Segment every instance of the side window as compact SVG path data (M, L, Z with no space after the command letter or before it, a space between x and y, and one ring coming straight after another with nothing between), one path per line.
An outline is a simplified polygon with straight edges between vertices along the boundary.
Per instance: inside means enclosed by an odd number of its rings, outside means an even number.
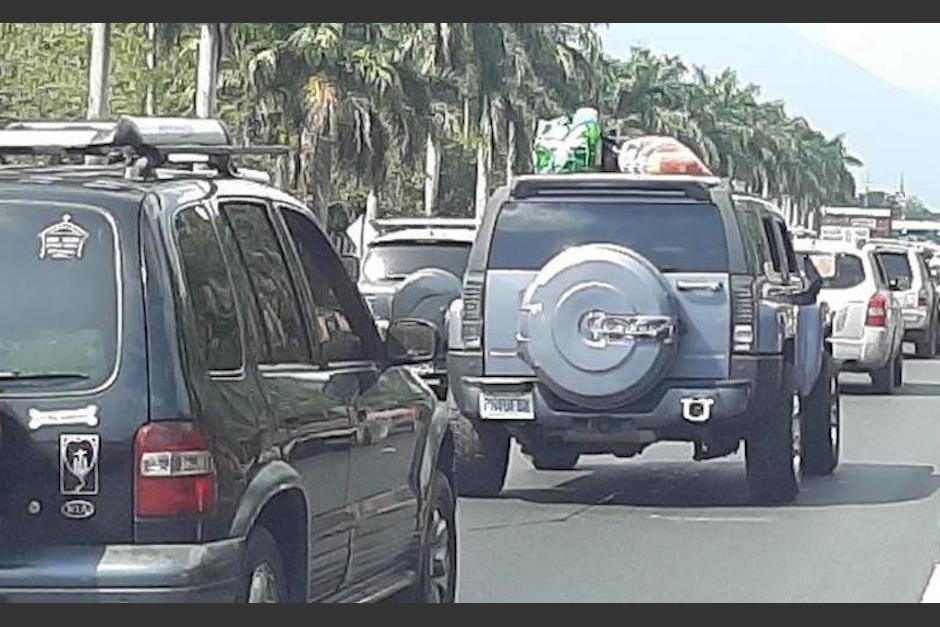
M771 259L772 266L775 272L783 274L785 265L783 254L779 247L774 228L772 219L768 218L762 218L762 223L765 236L770 249Z
M210 371L228 371L239 370L243 365L243 353L238 312L233 288L222 251L206 209L200 206L184 208L175 216L174 229L186 287L195 318L198 347Z
M778 228L780 233L780 238L782 242L788 271L791 276L800 276L800 267L795 252L793 248L790 234L784 222L776 222Z
M760 272L765 261L770 261L770 254L758 215L750 209L745 201L737 200L735 204L740 206L738 213L745 241L745 248L750 259L751 267Z
M329 363L368 360L372 353L370 331L374 334L374 323L359 299L355 288L329 242L313 221L299 211L283 207L279 207L296 248L311 292L314 314L313 324L317 331L321 356Z
M266 344L264 363L313 363L309 343L304 326L297 294L291 279L284 255L265 205L238 201L222 203L222 213L234 235L250 282L261 318Z

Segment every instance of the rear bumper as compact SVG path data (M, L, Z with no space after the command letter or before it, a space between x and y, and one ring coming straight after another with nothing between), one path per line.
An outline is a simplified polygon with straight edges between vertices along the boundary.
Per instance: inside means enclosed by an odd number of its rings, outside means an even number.
M903 309L903 318L906 331L922 331L928 328L927 306L923 307L912 307Z
M231 602L235 600L243 547L242 540L233 539L195 545L38 546L0 549L0 602Z
M831 345L833 358L848 370L859 370L866 371L881 368L887 363L893 351L892 338L888 330L884 328L866 327L861 338L833 338L829 340Z
M535 420L493 421L505 424L511 430L538 428L543 432L551 432L570 442L632 441L639 435L653 441L662 439L693 440L701 438L704 431L726 431L730 433L743 433L761 399L777 397L782 380L783 358L779 355L735 357L730 378L721 380L681 381L666 385L654 394L654 398L615 410L593 411L570 407L564 409L532 378L488 377L476 375L479 358L468 353L460 354L450 353L449 363L451 388L462 415L474 419L480 419L479 403L483 392L496 393L503 391L532 391ZM692 421L683 417L683 398L713 399L710 418L706 421Z

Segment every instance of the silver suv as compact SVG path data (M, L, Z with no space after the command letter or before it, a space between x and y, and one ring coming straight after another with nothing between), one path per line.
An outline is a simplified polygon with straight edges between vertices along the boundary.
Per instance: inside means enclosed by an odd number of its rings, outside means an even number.
M505 477L510 436L517 439L537 469L572 469L582 454L636 455L654 441L692 441L696 460L733 454L745 440L749 491L757 502L783 502L795 497L801 473L830 473L838 460L839 402L826 340L825 311L815 302L819 284L811 285L802 274L783 218L762 200L736 196L715 178L591 174L522 176L490 198L472 250L465 277L462 304L451 313L463 332L450 340L448 359L450 386L457 408L459 486L464 494L485 495L500 491Z

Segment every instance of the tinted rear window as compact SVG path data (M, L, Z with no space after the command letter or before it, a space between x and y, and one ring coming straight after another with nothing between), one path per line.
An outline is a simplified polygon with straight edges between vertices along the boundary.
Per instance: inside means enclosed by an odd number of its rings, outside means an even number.
M886 278L890 280L902 278L912 278L912 270L906 253L892 253L884 252L877 255L886 274Z
M656 203L604 201L559 200L514 202L504 205L496 222L489 258L490 269L538 269L567 247L591 243L612 243L628 247L642 254L662 271L685 272L728 272L727 248L723 225L718 209L714 205L688 202Z
M811 253L802 255L804 267L808 267L811 263L822 280L822 287L828 289L847 289L861 284L865 279L865 273L862 259L856 255L839 253L835 254L829 253Z
M400 279L419 270L432 268L444 270L461 279L465 272L470 251L470 244L429 243L388 243L372 245L363 262L363 273L366 279L372 281L387 279Z
M51 391L95 388L106 382L114 371L117 363L119 330L119 293L116 234L104 211L52 203L0 202L0 283L6 295L0 308L0 371L36 374L67 373L86 375L85 379L41 379L0 382L0 391L15 393L22 388L40 388Z

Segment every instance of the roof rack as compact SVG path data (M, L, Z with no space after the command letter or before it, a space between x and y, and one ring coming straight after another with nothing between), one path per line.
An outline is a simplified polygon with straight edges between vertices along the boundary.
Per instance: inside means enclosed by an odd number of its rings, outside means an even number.
M241 147L232 145L230 132L220 120L162 117L145 117L121 116L117 121L47 122L14 122L0 130L0 155L73 155L96 156L112 159L123 159L128 167L127 174L134 178L154 177L154 170L172 162L171 155L197 155L206 157L206 161L222 174L235 176L238 172L230 158L237 155L273 156L288 153L288 146L265 146Z

